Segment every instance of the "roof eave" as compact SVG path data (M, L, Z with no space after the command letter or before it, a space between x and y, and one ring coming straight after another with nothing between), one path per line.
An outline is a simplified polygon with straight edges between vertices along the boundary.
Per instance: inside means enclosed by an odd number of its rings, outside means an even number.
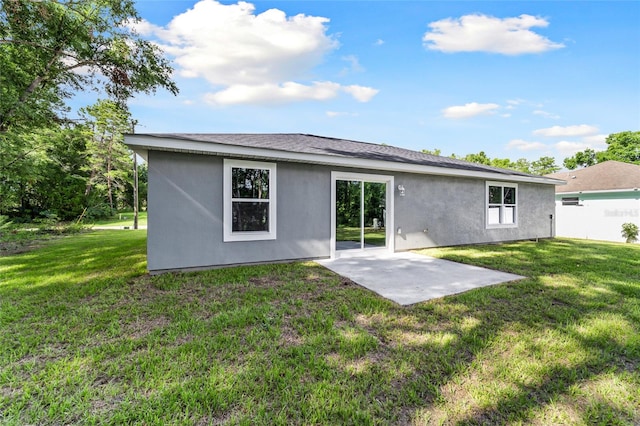
M567 181L540 176L515 175L443 167L429 166L417 164L366 159L354 157L346 157L294 152L270 149L224 144L212 142L204 142L185 139L179 139L179 146L175 145L176 138L152 137L134 134L125 136L125 143L137 153L147 160L149 150L202 154L220 156L233 156L243 158L267 160L279 159L287 161L365 169L382 170L392 172L400 172L449 176L479 178L517 182L556 185L564 185Z
M622 193L626 192L633 193L633 192L640 193L640 188L624 188L622 189L607 189L585 190L574 190L563 192L557 191L556 194L559 195L572 195L584 194L607 193Z

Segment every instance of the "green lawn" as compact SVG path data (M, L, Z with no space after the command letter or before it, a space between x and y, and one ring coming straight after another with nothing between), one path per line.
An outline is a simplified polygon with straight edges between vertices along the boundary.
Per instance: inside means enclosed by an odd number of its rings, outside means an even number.
M365 227L364 231L365 237L365 243L369 245L385 246L386 242L386 235L384 229L374 229L370 227ZM354 241L359 242L361 237L361 229L358 227L353 227L339 226L336 230L336 241Z
M34 251L0 258L0 424L544 424L639 424L640 416L640 246L561 240L430 250L426 253L530 276L525 280L483 289L403 308L379 297L311 262L244 267L152 277L145 275L145 231L97 231L48 241Z
M102 226L132 227L133 229L134 215L132 211L130 212L122 212L115 215L111 218L98 220L86 223L89 225ZM140 211L138 217L138 226L147 226L147 211Z

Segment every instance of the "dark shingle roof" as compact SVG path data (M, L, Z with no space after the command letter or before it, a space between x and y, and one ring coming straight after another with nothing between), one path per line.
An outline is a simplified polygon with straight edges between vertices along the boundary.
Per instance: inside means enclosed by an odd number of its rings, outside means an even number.
M608 161L585 168L546 175L552 178L565 180L568 184L556 187L556 193L565 193L587 191L621 190L628 189L640 188L640 166L638 165L615 161Z
M265 149L285 152L311 154L349 158L356 158L454 169L501 174L507 176L533 176L528 174L516 171L492 167L451 158L432 155L420 152L392 146L305 134L233 134L167 133L165 134L138 134L134 136L146 136L246 147Z

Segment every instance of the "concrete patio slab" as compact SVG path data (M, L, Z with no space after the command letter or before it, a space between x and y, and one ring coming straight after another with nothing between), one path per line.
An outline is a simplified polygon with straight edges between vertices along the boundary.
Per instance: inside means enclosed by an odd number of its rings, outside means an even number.
M385 250L366 250L352 253L340 253L340 258L317 260L318 263L370 290L401 305L409 305L482 287L526 278L522 276L434 258L410 252L390 253Z

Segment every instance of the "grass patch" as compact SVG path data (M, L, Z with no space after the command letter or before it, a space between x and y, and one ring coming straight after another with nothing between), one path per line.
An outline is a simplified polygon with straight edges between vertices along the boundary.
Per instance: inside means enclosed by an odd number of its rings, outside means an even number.
M381 228L377 229L370 227L364 227L364 233L365 243L369 245L381 246L385 246L386 242L386 235L385 230ZM358 227L353 227L339 226L336 230L336 241L351 241L360 242L361 236L361 229Z
M44 241L57 238L61 236L80 233L87 230L85 226L75 223L63 223L52 220L41 220L28 223L14 223L10 221L4 216L0 216L0 256L4 256L16 254L29 251L41 246Z
M131 227L129 228L133 229L134 222L134 215L133 211L128 211L126 212L120 212L116 214L110 218L97 220L88 222L89 225L98 226ZM138 224L140 227L147 226L147 211L139 211L138 218Z
M531 277L516 283L494 286L403 308L379 297L313 263L276 264L154 276L145 275L145 232L100 231L55 240L32 252L0 258L0 423L9 424L435 424L637 424L640 420L640 246L562 240L429 250L428 254L505 270Z

